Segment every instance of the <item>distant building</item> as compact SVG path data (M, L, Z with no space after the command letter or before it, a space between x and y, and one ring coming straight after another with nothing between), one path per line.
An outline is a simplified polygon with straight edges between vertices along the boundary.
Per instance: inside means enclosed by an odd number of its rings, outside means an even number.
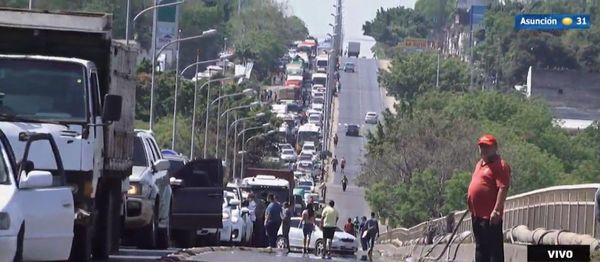
M591 73L580 71L558 70L542 69L530 67L528 72L527 83L525 86L516 86L515 88L521 91L528 97L541 97L547 100L552 109L553 116L557 120L562 128L574 131L584 129L589 126L595 121L600 121L600 73Z
M483 28L483 24L486 11L491 1L489 0L458 0L456 3L454 20L445 30L446 35L444 43L444 53L451 55L460 57L463 61L467 61L470 56L470 47L477 44L472 34Z

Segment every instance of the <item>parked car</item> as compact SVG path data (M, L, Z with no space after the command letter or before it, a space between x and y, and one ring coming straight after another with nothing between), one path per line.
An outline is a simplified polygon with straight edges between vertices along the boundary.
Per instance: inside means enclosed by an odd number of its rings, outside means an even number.
M346 136L360 136L360 129L359 125L354 124L350 124L346 126Z
M377 124L378 122L378 114L375 112L367 112L365 116L365 123L370 124Z
M285 161L286 162L294 162L296 161L298 156L297 155L295 151L291 148L286 148L281 151L280 156L281 160Z
M241 201L236 193L229 191L224 191L223 196L223 226L220 230L220 242L243 244L241 243L249 243L251 239L253 228L253 224L249 215L249 209L241 206Z
M315 192L315 184L312 178L303 178L305 179L300 179L296 181L296 188L300 188L303 189L308 192Z
M49 171L36 170L33 162L29 161L23 156L15 156L8 140L4 133L0 130L0 201L0 261L27 261L68 260L72 246L74 221L74 200L71 187L67 185L60 155L53 154L53 151L48 152L48 158L51 162L56 162L57 171L54 175ZM47 141L54 140L50 134L37 134L28 138L33 142L36 136ZM30 146L40 143L45 144L36 148L50 148L41 140L25 146L24 152L29 152ZM26 163L21 174L17 175L19 168L17 162ZM58 152L58 148L50 142L51 146Z
M354 73L355 72L356 64L352 62L346 62L343 69L344 72L350 72Z
M168 170L171 163L166 159L164 159L151 132L142 130L135 130L136 136L134 139L134 149L132 173L129 177L130 185L127 195L127 209L124 227L125 231L134 233L134 241L139 248L151 249L156 248L165 249L169 247L169 224L171 199L172 191L169 182Z
M354 254L358 249L359 244L356 238L352 235L345 232L338 227L337 226L331 245L331 251L333 252L347 254ZM293 217L290 224L289 241L290 248L297 249L303 249L303 234L302 229L300 226L301 217ZM309 246L309 250L318 256L322 255L324 247L323 242L323 234L320 227L316 226L311 235ZM283 236L281 226L278 232L277 247L280 248L287 248L287 244ZM320 225L321 221L320 219L316 219L317 225Z

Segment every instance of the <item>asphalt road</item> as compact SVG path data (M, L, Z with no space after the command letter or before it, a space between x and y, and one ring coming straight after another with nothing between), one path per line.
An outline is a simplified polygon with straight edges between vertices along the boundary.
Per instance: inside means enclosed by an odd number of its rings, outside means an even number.
M338 95L339 99L338 127L337 132L339 138L337 146L333 152L341 162L342 157L346 159L346 166L343 175L339 168L327 186L327 199L333 199L340 216L340 221L338 225L341 229L348 218L359 216L370 216L370 209L364 197L364 189L356 186L355 181L361 170L361 162L363 158L364 148L367 142L365 135L374 125L364 123L365 114L369 111L380 112L385 108L377 80L378 65L377 60L369 59L343 58L340 64L340 70L346 61L355 62L356 66L356 73L346 73L340 71L341 91ZM361 126L361 137L345 136L345 124L357 124ZM346 192L342 192L341 181L344 174L348 177L349 183Z

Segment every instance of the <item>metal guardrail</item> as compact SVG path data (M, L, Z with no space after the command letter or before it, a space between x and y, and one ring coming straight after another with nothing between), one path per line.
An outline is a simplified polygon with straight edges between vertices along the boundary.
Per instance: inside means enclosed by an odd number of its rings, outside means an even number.
M595 206L595 194L599 187L600 183L587 184L556 186L536 190L508 197L505 204L503 223L504 231L519 225L524 225L531 229L540 228L565 230L574 233L590 235L598 239L600 234L594 218ZM403 242L417 239L425 236L428 228L446 229L447 216L436 219L424 222L410 228L397 228L381 235L381 240L388 240L397 239ZM466 217L456 233L460 233L472 230L471 217ZM454 221L458 221L465 211L454 212Z

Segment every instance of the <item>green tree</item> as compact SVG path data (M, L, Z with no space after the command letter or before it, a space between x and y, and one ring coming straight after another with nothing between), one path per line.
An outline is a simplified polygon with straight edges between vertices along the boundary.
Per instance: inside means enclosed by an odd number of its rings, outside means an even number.
M417 96L431 90L435 89L436 85L437 67L437 55L433 53L417 53L411 55L395 57L392 61L390 70L382 73L381 78L381 82L388 92L399 99L407 100L409 103L415 100ZM465 89L468 85L469 77L466 64L457 59L451 58L440 58L439 90L448 91L460 91Z

